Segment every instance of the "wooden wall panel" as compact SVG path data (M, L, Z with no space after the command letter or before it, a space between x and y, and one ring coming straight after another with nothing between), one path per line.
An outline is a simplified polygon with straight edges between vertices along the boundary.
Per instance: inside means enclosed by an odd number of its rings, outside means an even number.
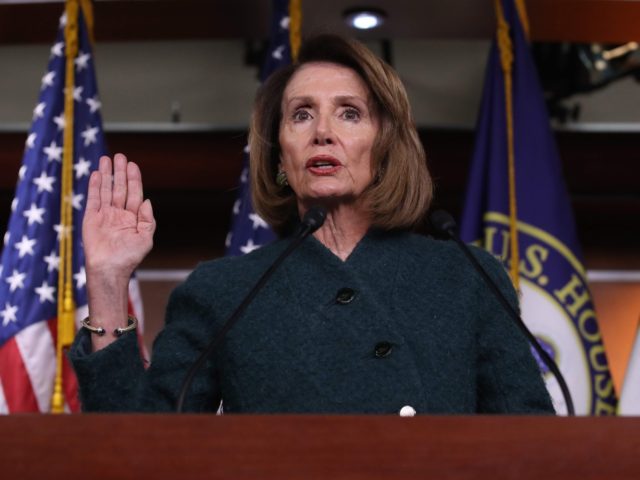
M155 251L149 260L156 266L155 254L167 258L181 250L200 250L214 254L222 254L241 168L242 152L245 141L245 132L230 131L226 132L155 132L107 132L107 141L112 151L124 152L142 167L146 195L152 200L158 221ZM557 139L565 176L573 204L579 235L588 268L640 268L640 188L637 180L640 176L640 151L637 133L590 133L558 132ZM473 148L473 133L468 131L434 130L421 130L420 135L428 154L428 162L437 185L435 207L449 209L456 216L461 211L466 185L469 162ZM5 230L26 134L0 133L0 230Z

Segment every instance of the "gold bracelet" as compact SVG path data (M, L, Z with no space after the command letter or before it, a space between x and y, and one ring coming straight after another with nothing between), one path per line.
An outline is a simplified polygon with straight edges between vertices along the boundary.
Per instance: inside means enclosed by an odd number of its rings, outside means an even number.
M113 332L114 336L119 337L125 333L136 329L138 322L138 320L134 317L130 315L128 317L128 326L123 328L116 328ZM95 327L90 324L90 317L86 317L81 323L82 327L88 329L91 333L95 333L96 335L101 336L105 335L106 331L103 327Z

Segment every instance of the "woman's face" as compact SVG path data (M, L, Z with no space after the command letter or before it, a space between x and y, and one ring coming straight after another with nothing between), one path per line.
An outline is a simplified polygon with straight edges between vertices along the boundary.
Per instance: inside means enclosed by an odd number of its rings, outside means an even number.
M286 172L289 184L295 193L300 205L307 208L319 200L332 202L351 203L357 200L372 181L371 158L373 144L379 129L378 120L372 109L368 88L356 72L341 65L323 62L316 62L302 65L290 80L283 94L281 123L279 133L279 141L281 150L280 169Z

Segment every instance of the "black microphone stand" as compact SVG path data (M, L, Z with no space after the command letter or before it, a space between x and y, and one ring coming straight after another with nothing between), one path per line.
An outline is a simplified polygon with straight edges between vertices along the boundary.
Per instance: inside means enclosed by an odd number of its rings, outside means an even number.
M176 405L176 413L182 413L186 396L196 374L209 356L213 353L229 330L233 327L249 305L268 280L284 260L312 233L321 227L326 217L326 210L321 207L311 207L306 213L302 221L294 238L287 247L276 259L260 278L245 298L227 320L213 338L191 367L186 376L181 388Z
M436 210L429 215L429 222L439 234L441 233L454 240L477 271L481 276L503 308L525 335L533 347L552 373L557 379L567 406L568 416L575 416L574 404L569 390L565 380L558 367L554 361L540 345L536 338L528 329L519 315L507 300L497 286L493 280L486 272L467 246L458 236L456 230L456 222L450 214L442 210Z

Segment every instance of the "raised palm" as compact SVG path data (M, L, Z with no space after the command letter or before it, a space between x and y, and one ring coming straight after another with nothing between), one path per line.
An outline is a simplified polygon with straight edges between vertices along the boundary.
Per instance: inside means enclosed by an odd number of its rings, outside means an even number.
M144 201L141 174L136 164L128 161L124 155L116 154L112 163L110 157L101 157L98 171L93 173L90 179L86 208L83 224L83 240L86 258L87 274L114 276L114 278L128 278L152 247L155 222L149 200Z

